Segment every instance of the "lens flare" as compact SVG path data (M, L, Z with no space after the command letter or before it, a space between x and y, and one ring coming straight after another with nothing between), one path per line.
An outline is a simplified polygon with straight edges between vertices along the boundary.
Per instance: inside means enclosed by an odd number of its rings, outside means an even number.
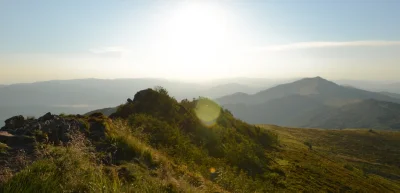
M212 173L212 174L216 172L216 169L212 167L211 169L210 167L210 173Z
M197 117L207 126L211 126L215 124L217 119L220 115L221 110L220 106L211 100L209 99L199 99L197 102L195 112Z

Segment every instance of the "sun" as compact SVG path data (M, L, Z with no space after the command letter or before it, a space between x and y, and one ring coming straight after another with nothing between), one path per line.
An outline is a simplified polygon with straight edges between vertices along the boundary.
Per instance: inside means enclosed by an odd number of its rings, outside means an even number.
M224 14L224 10L214 5L197 2L190 2L192 3L181 5L174 13L167 24L169 28L167 35L170 40L178 46L191 48L196 50L203 51L211 46L215 46L219 47L223 45L227 28L227 22Z
M215 4L208 2L194 1L190 1L180 5L177 9L173 10L165 22L160 43L166 47L163 51L165 62L178 72L185 73L191 76L208 76L217 73L218 64L223 60L224 52L229 49L228 44L230 39L229 22L226 11L221 7Z

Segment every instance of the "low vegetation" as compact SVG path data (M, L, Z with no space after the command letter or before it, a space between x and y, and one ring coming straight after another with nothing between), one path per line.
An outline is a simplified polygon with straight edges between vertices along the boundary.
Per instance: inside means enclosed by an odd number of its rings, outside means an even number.
M55 132L43 126L24 133L17 129L14 134L23 133L24 137L36 141L23 144L0 144L0 149L8 149L0 155L0 176L0 192L297 192L301 191L312 192L316 190L331 192L345 191L366 192L392 192L400 191L400 182L398 145L395 140L400 138L397 133L392 135L382 131L374 133L355 130L330 131L291 129L266 125L254 126L234 118L230 112L221 108L214 102L206 98L178 101L168 95L167 91L162 88L142 90L122 105L109 117L97 112L87 116L74 115L52 116L47 114L37 120L42 124L50 122L59 123L68 123L69 131L59 130ZM383 141L382 144L366 148L364 153L355 153L352 148L359 148L367 140ZM27 131L36 122L34 118L25 123ZM27 154L16 159L7 159L17 157L19 150L25 150ZM20 137L11 133L4 141ZM378 153L384 147L389 156L384 152ZM349 147L356 140L362 140ZM337 142L330 142L333 138Z
M0 142L0 153L6 153L6 151L10 148L7 146L8 145Z
M323 192L400 192L400 132L384 131L377 131L371 132L367 129L349 129L337 130L307 129L287 128L270 125L259 125L266 129L278 133L280 141L280 151L274 153L274 164L285 172L286 176L286 184L289 190L294 192L303 191L312 191L319 190ZM308 150L312 147L312 151Z

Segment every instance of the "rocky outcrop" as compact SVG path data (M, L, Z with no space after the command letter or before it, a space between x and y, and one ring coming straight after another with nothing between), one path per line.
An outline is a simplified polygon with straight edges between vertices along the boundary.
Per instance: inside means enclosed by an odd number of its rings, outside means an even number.
M17 115L19 116L15 116L6 120L5 123L5 127L12 129L15 129L21 127L25 124L25 118L21 115Z
M0 130L15 136L28 136L35 137L39 140L47 140L56 144L69 141L69 133L75 131L83 131L84 125L78 121L74 119L68 119L55 115L50 114L52 113L48 113L43 116L37 119L26 119L22 116L16 116L11 118L6 121L6 125Z
M95 113L90 116L75 115L63 116L54 115L50 113L47 113L38 119L30 118L26 119L20 115L9 118L5 122L5 126L0 129L0 143L6 144L8 148L6 152L0 152L0 167L6 167L11 168L14 172L20 170L14 163L14 161L9 159L15 157L21 152L31 161L35 160L35 150L38 146L37 145L41 143L48 143L56 145L61 145L66 144L71 141L75 132L80 132L82 133L92 140L92 142L97 142L106 138L107 126L107 122L110 121L107 117L100 113Z
M106 129L104 122L107 118L99 112L89 117L79 116L78 115L74 116L64 117L56 115L52 115L51 113L47 113L38 119L26 119L22 116L17 116L7 119L5 126L0 129L3 134L0 138L0 142L8 144L11 146L24 146L33 143L34 141L54 143L56 145L65 143L71 140L71 133L79 131L83 133L98 140L104 138Z

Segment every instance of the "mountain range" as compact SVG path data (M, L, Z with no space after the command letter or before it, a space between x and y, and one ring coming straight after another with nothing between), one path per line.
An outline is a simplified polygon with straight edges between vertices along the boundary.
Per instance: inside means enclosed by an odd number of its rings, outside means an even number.
M400 99L400 94L388 92L381 92L381 94L383 94L393 98Z
M377 92L383 92L400 93L400 82L389 81L385 81L361 80L335 80L334 82L341 85L349 85L353 87L361 89L366 90Z
M311 127L335 129L352 127L363 128L388 129L400 129L400 112L398 111L400 102L400 98L396 98L397 94L382 92L373 92L359 89L352 87L339 85L335 83L319 77L306 78L290 83L279 85L259 92L255 94L237 93L219 98L215 100L224 107L231 111L235 116L245 121L255 124L262 124L264 123L295 127Z
M375 92L359 89L360 83L356 86L350 85L341 85L320 77L306 78L286 83L290 80L248 79L244 78L232 79L223 79L202 84L196 83L186 83L161 79L116 79L112 80L98 79L63 80L39 82L27 84L0 85L0 127L4 124L5 119L17 114L28 116L38 116L47 112L71 114L91 114L95 112L101 112L106 115L110 115L116 111L116 107L139 90L159 86L166 88L171 96L178 100L195 98L203 96L213 99L225 108L231 111L236 117L253 124L272 124L293 127L314 127L331 129L336 128L358 127L382 129L398 129L398 104L400 104L400 94L385 91ZM368 111L363 111L366 105L370 107ZM382 109L382 103L386 108Z
M211 98L221 97L239 91L249 93L254 93L260 90L279 83L279 81L275 81L264 79L223 79L205 83L187 83L162 79L140 78L134 79L86 79L64 80L58 80L30 83L6 85L0 85L0 126L4 125L4 120L14 115L19 114L26 116L39 116L47 112L73 114L82 114L91 111L91 110L117 106L140 90L157 86L161 86L169 90L170 95L179 100L196 98L200 96L205 96Z

